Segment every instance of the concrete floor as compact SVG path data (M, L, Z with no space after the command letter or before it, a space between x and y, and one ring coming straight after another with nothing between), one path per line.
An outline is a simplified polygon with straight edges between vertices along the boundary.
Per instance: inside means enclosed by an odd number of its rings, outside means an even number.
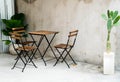
M7 54L0 54L0 82L120 82L120 71L116 71L114 75L104 75L102 72L102 66L100 69L99 66L89 64L80 62L77 63L79 64L75 66L73 65L72 64L70 69L66 68L68 67L63 63L56 64L58 65L54 67L53 66L54 62L55 62L54 60L50 61L47 62L47 66L44 66L42 60L38 59L35 60L35 62L38 67L39 68L33 68L35 67L31 66L28 65L23 73L22 74L21 69L16 68L12 70L11 69L15 61L14 60L15 56L14 56ZM19 65L20 67L20 62Z

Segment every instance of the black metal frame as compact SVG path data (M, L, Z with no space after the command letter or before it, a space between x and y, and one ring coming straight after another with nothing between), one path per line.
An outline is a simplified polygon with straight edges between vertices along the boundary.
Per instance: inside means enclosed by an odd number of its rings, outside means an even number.
M12 68L13 70L15 68L17 63L18 63L19 60L21 60L24 66L22 69L22 73L23 72L27 64L31 62L36 69L37 67L33 61L32 58L33 53L32 55L33 52L34 54L34 51L31 51L32 53L30 54L27 53L30 52L25 50L24 45L25 44L18 44L17 43L18 47L23 47L24 50L22 50L20 51L15 48L15 45L13 40L11 36L11 38L13 47L17 54L16 62L14 64ZM21 38L21 43L23 42Z
M34 57L37 51L40 53L40 56L43 61L46 67L47 63L46 65L47 60L46 62L44 58L45 57L47 50L50 48L56 60L57 60L56 54L55 53L51 45L52 42L58 32L57 32L55 33L54 33L50 41L48 39L46 35L44 34L31 34L30 32L30 35L32 38L34 42L35 40L33 36L36 35L40 36L40 38L38 43L39 44L35 43L36 47L37 47L33 56ZM48 45L45 50L43 54L41 52L39 49L40 46L44 38L45 38L46 42L47 40Z
M69 56L71 60L72 60L74 64L77 64L70 54L70 52L74 46L75 44L78 32L78 30L74 31L69 32L67 43L65 48L63 48L55 47L55 48L59 54L59 56L57 60L53 66L57 66L56 65L62 57L62 62L65 62L69 69L70 67L66 60L66 57ZM71 38L72 37L74 36L74 39L73 44L70 45L69 43ZM59 49L63 49L63 51L61 53ZM63 54L66 52L65 56L63 58Z
M23 35L21 34L25 32L22 32L18 33L20 32L17 33L17 29L15 33L17 34L13 34L11 33L10 39L11 37L11 40L13 47L17 54L17 56L15 60L16 60L12 68L13 70L15 68L19 60L21 60L23 64L22 72L23 72L25 68L28 63L32 63L35 68L37 68L37 67L33 61L32 59L34 58L32 58L35 52L35 49L29 51L28 49L28 52L25 48L26 44L25 45L23 39L27 40L26 39L26 38L22 36ZM15 44L15 40L19 40L19 43L17 44L20 49L20 47L24 49L23 50L19 50L19 49L15 47L16 42ZM14 37L20 38L18 39L16 39ZM21 35L21 36L16 35L19 34ZM13 37L12 38L13 35L15 36ZM28 44L27 44L28 46L30 45ZM20 28L20 30L21 30L21 29ZM22 45L22 43L23 43L23 44ZM32 43L32 45L33 45L33 44ZM29 53L30 52L32 53Z

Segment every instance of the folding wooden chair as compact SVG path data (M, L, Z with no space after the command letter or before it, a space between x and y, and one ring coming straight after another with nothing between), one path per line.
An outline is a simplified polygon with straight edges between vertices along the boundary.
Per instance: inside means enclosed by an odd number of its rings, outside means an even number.
M59 54L60 55L54 65L55 66L62 57L62 63L64 61L67 65L69 69L70 67L66 60L66 57L69 56L71 60L72 60L75 65L76 63L70 54L70 52L74 46L76 41L77 33L78 35L78 30L73 31L69 32L67 43L65 44L62 43L54 46ZM59 51L62 50L62 52ZM62 55L65 54L64 56ZM66 51L66 55L65 53Z
M15 68L17 63L18 63L19 60L21 60L24 66L22 69L22 73L23 72L25 68L28 63L32 63L35 68L37 68L37 67L34 63L32 59L34 55L34 50L37 48L33 46L29 46L29 43L32 43L28 41L29 42L27 42L25 37L23 37L25 32L25 29L23 28L12 28L12 32L10 32L10 36L12 43L13 47L17 54L17 56L15 64L14 64L12 69L14 69ZM16 40L19 41L17 45L18 45L17 49L15 46L15 42Z

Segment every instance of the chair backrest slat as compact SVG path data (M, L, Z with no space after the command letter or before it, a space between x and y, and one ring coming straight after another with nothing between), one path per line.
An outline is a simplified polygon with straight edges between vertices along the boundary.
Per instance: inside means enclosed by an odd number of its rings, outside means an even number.
M75 31L71 31L70 33L74 33L79 31L77 30L73 30Z
M25 31L24 27L20 27L18 28L12 28L12 32L10 32L11 38L12 39L21 41L24 33L25 33Z
M22 37L23 35L22 34L18 34L18 33L13 32L9 34L11 34L11 36L17 36Z
M21 37L13 36L11 36L11 39L17 40L21 40Z
M78 34L78 30L74 30L74 31L69 32L69 35L68 36L67 46L70 44L71 45L74 46L76 40L76 38ZM73 39L72 42L71 42L71 39ZM71 43L71 44L70 44Z
M17 34L21 33L25 33L26 32L24 28L25 27L21 27L17 28L12 28L12 33L17 33Z
M13 31L21 30L25 30L24 27L21 27L17 28L12 28Z
M68 37L76 36L78 34L70 34Z
M74 30L74 31L69 32L69 37L76 36L78 32L78 30Z
M12 32L17 33L24 33L26 31L24 30L15 30Z

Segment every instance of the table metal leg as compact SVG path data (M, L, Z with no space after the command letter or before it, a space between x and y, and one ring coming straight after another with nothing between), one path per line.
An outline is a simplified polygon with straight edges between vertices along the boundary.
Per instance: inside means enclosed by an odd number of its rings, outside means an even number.
M51 45L52 42L55 37L55 35L58 33L55 33L52 37L50 41L48 39L46 35L39 35L41 36L39 41L38 44L35 42L36 47L37 47L35 51L33 57L35 55L37 51L39 52L41 57L44 62L44 63L46 67L46 60L45 62L44 57L48 49L49 48L50 48L56 60L57 60L56 54L55 53ZM45 40L46 40L48 44L44 52L43 53L43 54L40 52L39 47L41 44L44 38L45 36ZM33 35L31 34L30 35L32 38L34 42L35 40L33 36L34 34Z
M36 41L35 44L37 48L36 48L33 56L33 58L37 51L38 51L41 57L41 58L43 61L46 67L46 63L43 57L41 51L40 53L39 47L41 43L44 38L44 36L41 36L39 41L37 45ZM33 40L34 42L35 40L31 34L30 34Z
M50 41L49 41L47 37L48 36L45 36L46 42L47 40L48 45L43 55L43 57L44 57L49 47L50 47L51 50L57 61L57 59L56 55L52 47L51 48L51 44L56 34L55 33Z

